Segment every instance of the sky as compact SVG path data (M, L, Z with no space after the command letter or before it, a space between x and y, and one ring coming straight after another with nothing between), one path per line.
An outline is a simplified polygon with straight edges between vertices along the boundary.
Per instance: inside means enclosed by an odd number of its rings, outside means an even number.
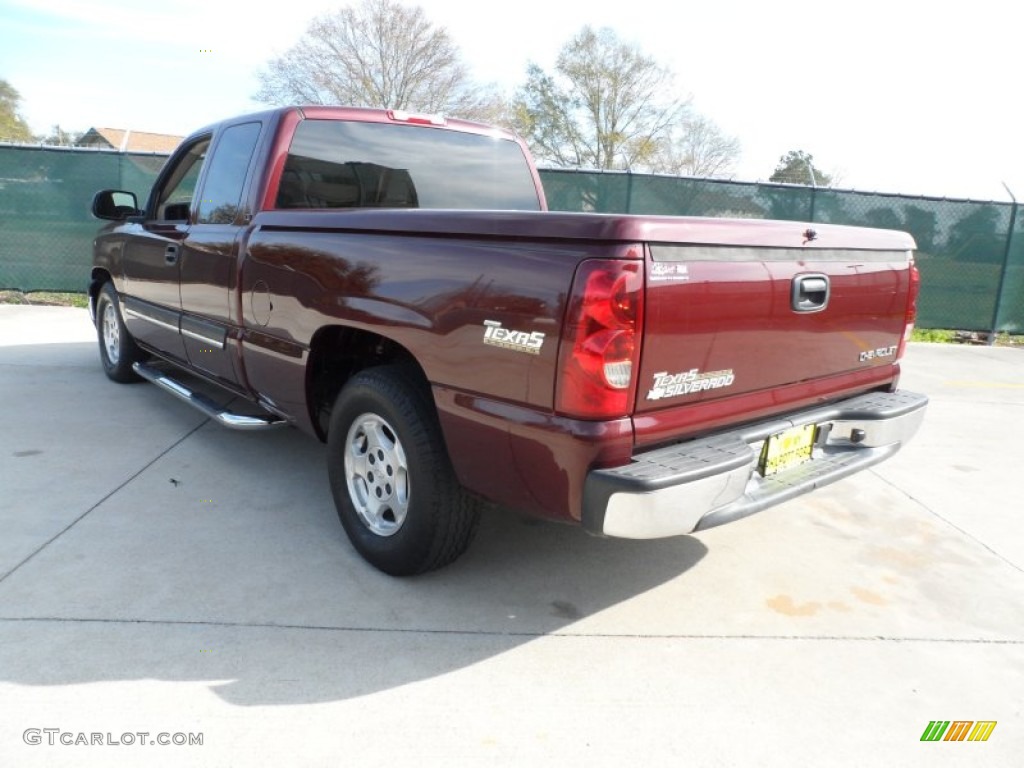
M734 178L765 181L787 150L810 151L817 167L838 177L840 186L870 191L993 200L1009 200L1003 181L1024 202L1024 94L1021 89L1024 5L1014 0L974 0L964 3L862 0L852 3L798 0L716 0L712 2L637 0L519 0L500 4L466 0L407 0L406 5L420 5L431 22L448 30L475 79L510 94L524 79L529 61L551 70L560 48L585 25L608 27L675 72L680 94L692 97L694 107L740 141L742 152ZM175 0L164 4L107 0L0 0L0 73L22 96L20 112L35 132L111 127L184 135L213 121L266 107L250 98L258 88L257 71L297 42L313 17L346 4L337 0L290 0L286 3L243 4L233 0Z

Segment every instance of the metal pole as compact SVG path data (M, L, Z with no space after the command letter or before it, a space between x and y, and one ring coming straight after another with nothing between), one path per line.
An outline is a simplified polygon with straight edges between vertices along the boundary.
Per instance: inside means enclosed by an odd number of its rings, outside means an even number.
M629 214L631 211L633 188L633 175L631 169L627 168L627 191L625 213Z
M988 345L994 345L996 336L998 319L1002 295L1009 266L1009 262L1018 208L1018 202L1013 193L1005 182L1001 182L1012 200L1013 204L1006 240L1001 271L996 294L990 332L988 339Z

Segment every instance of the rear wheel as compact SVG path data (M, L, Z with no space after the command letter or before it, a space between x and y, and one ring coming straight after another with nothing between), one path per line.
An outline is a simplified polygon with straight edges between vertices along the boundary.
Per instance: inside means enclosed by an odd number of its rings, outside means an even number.
M133 363L142 361L148 356L137 345L126 329L121 316L117 294L112 284L108 282L104 284L98 295L96 309L96 323L101 361L104 371L109 378L120 383L136 382L142 380L132 369Z
M468 548L479 522L479 508L457 482L445 449L434 409L429 397L408 370L398 366L387 366L358 373L342 389L333 408L328 437L328 470L334 501L341 521L354 547L371 564L390 575L405 576L437 569L454 561Z

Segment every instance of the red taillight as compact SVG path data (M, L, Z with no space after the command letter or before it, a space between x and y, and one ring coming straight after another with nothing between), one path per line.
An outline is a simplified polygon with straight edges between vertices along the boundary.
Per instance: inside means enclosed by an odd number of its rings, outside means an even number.
M903 336L899 344L897 354L897 360L901 359L905 351L906 344L910 340L916 320L917 310L917 304L920 287L920 274L912 258L910 263L909 284L909 293L905 321L905 328Z
M643 265L642 261L587 260L578 267L569 301L559 354L559 374L555 408L562 414L583 419L609 419L628 415L633 409L635 388L634 376L639 364L643 290Z

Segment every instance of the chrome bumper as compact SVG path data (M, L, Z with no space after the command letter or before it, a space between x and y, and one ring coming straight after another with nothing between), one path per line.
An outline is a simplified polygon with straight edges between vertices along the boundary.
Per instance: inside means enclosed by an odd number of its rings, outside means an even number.
M589 472L584 488L583 525L591 533L622 538L658 538L689 533L736 520L841 479L890 457L918 431L929 401L925 395L902 391L894 393L869 393L827 406L795 413L786 418L753 424L739 429L636 455L631 463L620 468L596 470ZM790 428L809 424L817 424L823 437L815 447L812 459L790 470L764 478L756 471L762 443L770 436Z

